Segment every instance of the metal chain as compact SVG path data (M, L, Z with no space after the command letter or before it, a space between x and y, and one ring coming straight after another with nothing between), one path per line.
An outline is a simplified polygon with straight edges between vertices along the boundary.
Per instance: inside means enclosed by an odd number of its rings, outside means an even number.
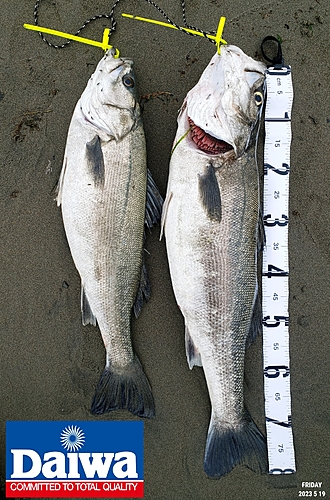
M73 35L78 36L84 28L85 28L92 22L98 19L104 18L109 19L111 24L110 31L110 36L115 32L117 23L114 18L114 11L117 6L121 0L116 0L109 14L102 14L96 15L87 20ZM161 15L171 24L184 33L189 35L196 36L192 33L190 33L184 30L180 26L173 22L163 10L152 0L146 0L148 3L158 10ZM185 27L193 30L198 31L204 35L204 38L208 34L215 34L215 32L206 32L195 27L191 26L187 24L186 13L185 0L181 0L181 4L182 10L183 20ZM53 44L47 40L43 33L40 32L39 34L43 41L48 45L53 48L65 48L72 42L69 40L60 45ZM38 26L39 24L39 14L40 4L42 0L36 0L34 11L34 15L35 25ZM214 40L207 38L210 42L214 43Z

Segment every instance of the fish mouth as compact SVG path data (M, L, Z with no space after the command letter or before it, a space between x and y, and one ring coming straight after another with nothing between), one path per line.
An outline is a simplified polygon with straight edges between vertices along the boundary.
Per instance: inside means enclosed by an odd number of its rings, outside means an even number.
M224 141L214 137L206 132L198 126L188 116L188 120L190 128L190 135L191 139L200 151L212 155L217 155L226 153L234 149L232 145Z

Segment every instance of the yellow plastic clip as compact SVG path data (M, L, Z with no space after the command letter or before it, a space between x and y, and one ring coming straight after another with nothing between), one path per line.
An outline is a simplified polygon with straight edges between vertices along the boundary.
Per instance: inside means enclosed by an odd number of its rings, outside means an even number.
M109 44L109 40L110 28L104 28L102 42L95 41L90 39L73 35L63 32L51 29L29 24L23 24L24 28L31 30L53 35L86 44L102 48L105 52L106 51L114 47ZM120 54L117 48L114 57L118 58Z
M217 52L220 56L220 50L221 44L227 44L227 42L226 41L222 39L222 34L226 20L226 18L225 17L221 17L219 21L219 22L215 38L215 42L217 47Z
M221 44L227 44L227 42L222 38L222 34L226 20L226 17L221 17L219 21L218 28L215 36L210 34L205 34L199 31L184 27L178 27L171 24L147 18L136 16L129 14L122 13L122 17L126 17L127 18L150 23L173 29L180 30L184 31L197 36L206 37L210 39L215 41L217 48L218 55L220 52L220 48Z

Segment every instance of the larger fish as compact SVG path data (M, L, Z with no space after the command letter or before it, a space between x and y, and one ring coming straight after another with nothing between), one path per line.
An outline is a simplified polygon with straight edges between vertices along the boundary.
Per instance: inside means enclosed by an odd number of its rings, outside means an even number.
M106 366L97 387L91 409L92 413L99 414L119 408L125 408L139 416L151 418L154 414L154 401L149 383L140 363L133 351L131 340L131 315L132 307L138 315L144 299L149 297L149 287L143 259L144 225L151 227L161 212L161 198L151 176L147 173L145 139L139 105L137 101L136 86L132 60L115 57L112 49L102 58L77 104L71 120L58 191L57 201L62 207L63 220L68 241L73 259L81 278L82 288L81 304L83 325L98 323L106 349Z
M167 193L163 209L162 223L164 227L171 277L176 299L184 317L186 332L186 350L190 369L195 365L203 366L212 406L212 411L205 451L204 468L208 476L216 478L226 475L236 464L244 464L257 471L266 471L267 457L265 440L244 407L243 386L245 349L261 324L260 304L257 291L257 253L259 218L258 172L255 158L256 140L263 99L264 65L247 56L236 46L221 46L221 56L215 54L197 84L187 95L178 118L178 127L171 158Z

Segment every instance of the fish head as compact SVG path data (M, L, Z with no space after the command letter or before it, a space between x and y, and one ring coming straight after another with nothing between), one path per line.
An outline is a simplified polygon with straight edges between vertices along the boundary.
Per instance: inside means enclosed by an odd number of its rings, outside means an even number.
M215 155L223 154L228 158L237 158L246 150L256 137L264 96L263 87L266 67L263 63L254 60L237 47L224 44L221 48L221 55L215 54L196 85L187 95L183 108L190 128L189 135L192 145L204 153Z
M97 69L94 74L97 80L95 85L100 103L104 105L113 106L125 109L134 109L137 101L136 80L134 70L134 62L128 58L115 58L115 53L114 49L110 49L106 53L98 65Z
M104 56L98 64L94 73L91 77L85 90L81 97L81 109L85 119L101 131L119 140L126 136L136 125L139 121L140 117L140 110L137 97L137 91L136 80L133 61L128 58L115 57L115 50L111 49L106 52Z

